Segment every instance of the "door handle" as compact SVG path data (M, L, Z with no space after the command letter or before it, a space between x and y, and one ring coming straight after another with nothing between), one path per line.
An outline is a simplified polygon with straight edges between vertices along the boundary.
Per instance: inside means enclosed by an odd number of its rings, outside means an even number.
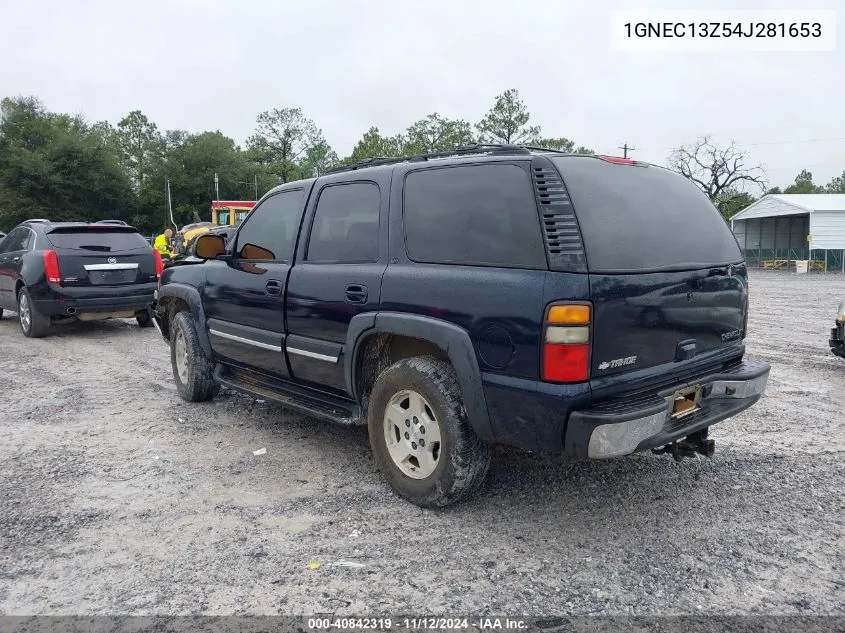
M346 287L345 292L346 302L351 303L362 304L367 302L368 296L368 292L367 287L359 284L351 284Z
M282 289L282 282L275 280L271 280L266 283L265 288L265 294L272 296L280 296Z
M20 261L21 257L19 256L17 256L12 259L13 262L17 262Z

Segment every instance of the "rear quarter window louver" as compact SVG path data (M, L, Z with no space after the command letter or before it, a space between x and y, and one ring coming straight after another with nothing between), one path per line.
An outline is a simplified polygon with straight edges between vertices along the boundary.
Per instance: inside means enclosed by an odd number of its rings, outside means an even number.
M587 267L584 246L579 226L568 194L562 179L554 166L545 158L536 158L532 166L532 172L536 198L541 219L546 249L551 270L567 272L587 272Z

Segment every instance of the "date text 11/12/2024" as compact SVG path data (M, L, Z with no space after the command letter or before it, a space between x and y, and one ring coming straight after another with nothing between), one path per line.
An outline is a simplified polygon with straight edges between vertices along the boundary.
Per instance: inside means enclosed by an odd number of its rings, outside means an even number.
M371 630L423 631L432 630L454 631L467 630L528 630L528 623L524 620L518 618L496 617L459 618L417 617L385 618L360 618L348 617L323 618L315 617L308 620L308 629L315 631L344 630L350 631Z

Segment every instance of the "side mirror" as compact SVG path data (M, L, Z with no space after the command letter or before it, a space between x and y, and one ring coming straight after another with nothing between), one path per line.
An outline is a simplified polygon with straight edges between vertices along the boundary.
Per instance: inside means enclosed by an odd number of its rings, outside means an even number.
M274 260L274 254L269 250L253 244L245 244L240 250L240 257L247 260Z
M195 252L197 257L204 259L215 259L218 255L226 253L226 247L224 239L218 235L210 235L206 234L197 238Z

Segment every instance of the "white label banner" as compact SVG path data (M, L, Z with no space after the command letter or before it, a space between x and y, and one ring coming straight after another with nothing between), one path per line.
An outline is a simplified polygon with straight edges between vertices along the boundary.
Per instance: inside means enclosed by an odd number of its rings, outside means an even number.
M636 52L690 52L821 51L836 51L836 12L832 10L645 10L621 10L612 12L612 50Z

